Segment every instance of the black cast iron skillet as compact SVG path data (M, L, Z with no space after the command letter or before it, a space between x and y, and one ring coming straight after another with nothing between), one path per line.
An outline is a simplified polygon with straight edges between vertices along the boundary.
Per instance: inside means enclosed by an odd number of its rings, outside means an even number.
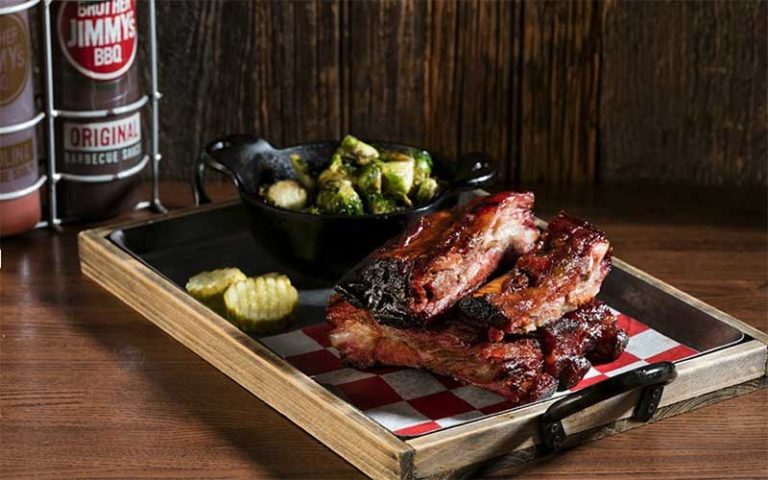
M278 150L262 138L245 135L233 135L210 142L197 161L193 186L196 204L211 202L204 188L204 175L207 167L229 176L238 188L240 196L249 216L253 238L290 267L307 271L320 278L335 280L387 240L400 233L408 222L420 216L456 205L458 193L486 186L495 180L496 172L487 156L475 153L461 156L456 162L433 155L435 175L443 181L441 193L430 202L399 213L374 215L370 214L354 216L336 215L316 215L277 208L267 204L258 196L259 186L288 178L297 178L290 161L291 154L298 154L308 163L311 171L316 175L326 166L339 142L324 142L304 144ZM371 142L378 148L386 150L404 150L414 148L404 145L379 142Z

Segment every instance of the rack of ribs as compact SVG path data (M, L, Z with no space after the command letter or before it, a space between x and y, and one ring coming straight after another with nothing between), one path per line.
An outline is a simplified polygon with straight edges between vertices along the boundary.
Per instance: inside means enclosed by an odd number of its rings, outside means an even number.
M373 253L341 279L335 289L355 306L367 308L380 323L403 328L428 324L463 297L484 283L506 257L529 253L534 247L539 236L531 210L534 200L533 193L504 192L475 199L463 208L438 212L423 217L408 227L404 233Z
M449 320L429 327L400 329L378 323L366 309L356 307L339 296L333 296L329 304L327 317L333 328L329 338L332 345L339 350L345 363L356 368L364 369L376 365L402 366L427 369L437 374L452 377L460 381L499 393L517 404L526 403L550 396L557 389L557 381L551 376L543 372L543 355L536 337L522 337L506 343L490 343L473 329L465 324Z
M484 332L462 322L451 312L429 326L402 329L380 324L366 309L356 307L338 295L334 295L329 303L327 318L333 328L330 335L331 344L340 352L345 363L351 366L364 369L378 364L420 368L501 394L517 406L551 396L559 388L569 388L582 379L591 366L587 358L599 358L602 362L618 357L626 344L626 335L615 326L615 318L609 309L597 302L591 303L535 334L508 336L501 342L489 342Z
M593 300L574 311L568 313L560 319L540 329L536 332L540 340L542 349L545 353L543 371L558 380L560 389L566 389L575 386L586 374L593 364L605 363L615 360L624 350L628 342L628 335L616 325L617 318L607 306L598 300Z
M548 324L588 302L597 295L603 280L610 270L611 247L604 234L588 222L571 217L561 211L549 224L534 251L518 258L513 269L491 281L460 301L459 306L468 321L479 327L488 327L491 339L499 340L507 333L526 333Z

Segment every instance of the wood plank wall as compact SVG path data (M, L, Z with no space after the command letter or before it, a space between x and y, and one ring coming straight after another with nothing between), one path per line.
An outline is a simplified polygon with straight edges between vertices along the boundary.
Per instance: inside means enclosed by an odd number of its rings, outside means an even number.
M278 145L337 138L346 132L372 138L413 143L451 155L482 149L499 160L503 180L509 185L538 182L561 185L635 181L672 182L724 185L768 185L768 36L768 1L640 2L603 0L550 2L393 0L389 1L259 1L223 0L194 2L158 1L161 85L165 95L162 113L163 174L167 178L188 178L195 155L206 141L227 133L256 132Z

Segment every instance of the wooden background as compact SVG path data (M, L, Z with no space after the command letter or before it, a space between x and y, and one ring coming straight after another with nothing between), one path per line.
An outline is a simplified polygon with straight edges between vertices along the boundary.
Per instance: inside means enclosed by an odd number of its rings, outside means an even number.
M160 1L158 7L162 90L163 173L166 178L188 178L196 153L206 141L226 133L255 132L279 146L321 139L336 139L347 131L365 137L412 143L451 155L482 149L499 160L506 184L539 182L559 185L643 181L716 185L768 185L768 35L768 1L641 2L609 1L520 2L516 1L302 1L280 2L225 0L192 2Z

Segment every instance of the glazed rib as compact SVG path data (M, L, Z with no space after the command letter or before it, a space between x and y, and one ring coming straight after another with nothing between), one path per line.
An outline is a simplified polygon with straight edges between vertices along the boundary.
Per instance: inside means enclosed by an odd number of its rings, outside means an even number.
M558 380L560 389L567 389L576 385L588 371L593 363L605 363L615 360L624 350L628 341L628 335L616 325L616 317L607 306L597 300L593 300L578 309L567 314L562 318L542 328L537 331L544 354L544 371Z
M354 367L364 369L376 365L385 365L424 368L441 375L452 377L462 382L499 393L518 405L548 397L558 389L568 389L579 383L593 363L602 363L614 360L623 352L628 340L626 333L616 326L616 317L607 306L596 300L585 305L538 331L536 335L508 336L501 342L489 342L483 333L460 321L447 317L430 327L401 329L379 324L367 310L355 307L336 294L330 301L327 314L328 321L333 327L330 337L331 344L340 352L345 363Z
M438 327L401 329L379 324L367 310L356 307L337 295L330 300L327 315L328 320L334 328L330 335L331 344L341 352L344 362L351 366L364 369L378 364L422 368L501 394L516 404L526 403L550 396L557 389L557 381L543 370L543 357L539 342L535 337L524 336L502 343L488 343L483 334L463 323L450 320Z
M589 223L569 216L561 211L549 224L536 249L531 253L520 257L511 271L493 280L459 302L459 306L466 316L468 321L478 326L489 327L491 339L497 340L507 333L523 333L530 332L559 318L589 301L597 295L603 280L610 270L610 245L604 234Z
M401 235L373 253L340 280L335 289L355 306L367 308L380 323L402 328L427 324L481 284L496 270L504 257L510 253L523 254L532 250L539 235L531 211L534 200L533 193L506 192L484 197L478 197L464 208L446 212L439 212L423 217L411 226Z

